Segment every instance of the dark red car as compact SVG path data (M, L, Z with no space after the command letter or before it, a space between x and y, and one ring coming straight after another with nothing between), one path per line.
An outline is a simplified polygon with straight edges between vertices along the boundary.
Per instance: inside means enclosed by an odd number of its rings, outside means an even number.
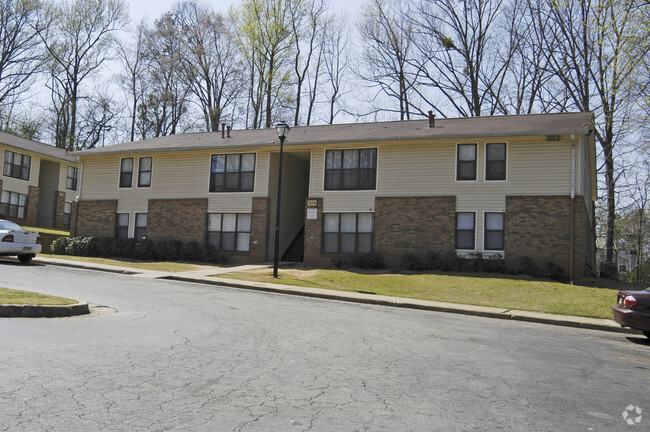
M617 304L613 309L613 316L615 321L623 327L629 327L633 329L641 330L646 337L650 338L650 287L643 291L620 291L617 296Z

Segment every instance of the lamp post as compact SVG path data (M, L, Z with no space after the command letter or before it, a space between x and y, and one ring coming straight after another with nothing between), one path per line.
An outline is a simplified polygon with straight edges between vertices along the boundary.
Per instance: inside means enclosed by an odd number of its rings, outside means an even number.
M280 228L281 200L282 170L283 158L283 144L291 128L283 121L282 121L276 125L277 134L280 140L280 154L278 176L277 200L276 207L275 234L274 254L273 277L278 279L279 246L280 238L279 232Z

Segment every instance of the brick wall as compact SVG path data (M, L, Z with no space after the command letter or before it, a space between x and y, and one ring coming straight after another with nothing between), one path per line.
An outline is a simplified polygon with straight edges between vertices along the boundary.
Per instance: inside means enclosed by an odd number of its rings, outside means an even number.
M58 229L65 229L68 228L64 226L64 212L65 196L65 192L57 191L55 195L56 208L54 226Z
M506 265L512 265L519 256L526 256L532 258L538 266L542 267L548 262L552 262L560 266L569 274L570 246L570 230L571 198L567 196L506 196L505 228L505 239ZM582 197L575 197L574 202L574 277L580 277L585 273L586 267L593 259L591 235L593 228L589 222L587 210Z
M316 219L310 219L306 218L305 223L305 235L304 258L304 264L312 266L332 266L331 257L321 255L322 219L322 212L323 198L307 198L306 202L313 201L317 206L306 207L306 216L310 208L316 209L317 215Z
M377 197L375 201L375 231L374 250L384 255L389 261L396 262L405 252L416 253L423 253L429 251L434 251L443 254L454 250L455 226L455 214L456 200L455 196L441 196L439 197Z
M38 206L40 193L38 187L29 186L28 199L27 208L27 212L24 224L30 226L37 226L38 214Z
M154 240L168 239L179 240L185 242L194 241L205 245L207 233L207 199L151 199L148 204L147 229L147 238Z
M251 262L262 262L266 261L266 254L268 237L270 200L266 197L254 197L252 201L251 231L250 250L250 258Z
M74 204L73 209L71 232L71 236L114 237L116 224L117 200L84 200Z

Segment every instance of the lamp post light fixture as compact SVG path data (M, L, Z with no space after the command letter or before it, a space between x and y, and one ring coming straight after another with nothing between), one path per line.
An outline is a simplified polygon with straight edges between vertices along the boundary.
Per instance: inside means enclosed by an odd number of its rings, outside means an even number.
M283 121L282 121L276 125L277 134L280 141L280 154L278 174L278 181L277 198L276 209L275 232L274 256L273 275L274 278L278 278L279 249L280 235L281 194L283 155L283 144L291 128Z

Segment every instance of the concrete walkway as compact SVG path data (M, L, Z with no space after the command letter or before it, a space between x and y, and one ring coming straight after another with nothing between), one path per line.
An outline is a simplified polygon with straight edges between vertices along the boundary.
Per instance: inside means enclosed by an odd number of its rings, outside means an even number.
M34 262L49 265L57 265L85 269L111 272L131 275L138 277L156 279L165 279L225 286L237 288L304 296L342 301L452 313L480 316L501 319L523 321L623 333L640 333L630 329L622 328L612 320L561 315L507 309L404 298L370 294L293 286L276 283L250 282L218 277L221 274L272 267L268 265L249 265L222 267L207 265L195 270L180 272L166 272L111 265L91 263L55 258L38 257ZM7 307L0 305L0 309Z

